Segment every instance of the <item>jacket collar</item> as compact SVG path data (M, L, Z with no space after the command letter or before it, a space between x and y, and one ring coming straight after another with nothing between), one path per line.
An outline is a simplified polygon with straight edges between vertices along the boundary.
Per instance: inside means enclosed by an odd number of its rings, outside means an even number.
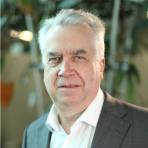
M45 125L45 124L41 126L38 128L37 142L37 146L35 147L40 148L49 148L49 146L51 138L51 131L50 133L48 129Z
M100 117L99 121L98 121L94 137L92 143L91 148L106 147L110 146L108 147L118 148L120 145L130 126L130 124L123 120L121 118L127 114L127 112L121 103L117 100L113 98L108 94L105 91L104 94L104 102Z

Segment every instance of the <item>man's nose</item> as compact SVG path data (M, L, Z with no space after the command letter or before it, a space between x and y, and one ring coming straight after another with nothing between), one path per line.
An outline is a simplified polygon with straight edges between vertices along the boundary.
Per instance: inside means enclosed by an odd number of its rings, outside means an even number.
M63 60L60 66L59 70L58 75L62 77L67 77L67 78L72 75L74 74L74 70L72 65L73 65L70 61L66 60L68 61L64 60Z

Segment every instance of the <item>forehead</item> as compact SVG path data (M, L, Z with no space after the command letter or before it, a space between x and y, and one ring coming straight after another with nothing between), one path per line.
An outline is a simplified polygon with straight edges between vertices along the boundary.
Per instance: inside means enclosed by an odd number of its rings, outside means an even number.
M54 26L52 26L47 32L45 38L45 50L51 51L49 50L57 51L59 52L60 50L65 51L63 50L69 51L81 49L86 50L86 51L89 50L92 52L94 52L95 48L95 34L93 30L86 24L81 24L77 25L61 26L58 25Z

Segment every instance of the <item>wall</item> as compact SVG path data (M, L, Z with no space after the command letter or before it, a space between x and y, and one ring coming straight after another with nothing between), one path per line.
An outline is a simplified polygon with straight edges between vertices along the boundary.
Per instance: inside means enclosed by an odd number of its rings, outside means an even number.
M33 77L32 72L30 73L29 80L27 84L23 84L22 81L23 75L27 65L32 62L31 61L30 54L24 54L19 56L15 56L9 55L8 52L5 56L5 63L4 68L2 74L2 80L6 83L14 82L14 88L13 95L10 102L9 106L5 108L6 107L1 106L1 124L2 144L3 144L5 148L17 148L21 147L22 137L23 139L23 133L27 125L31 123L33 121L38 118L37 111L37 105L35 104L32 108L28 106L28 98L30 91L35 90L34 85L34 81ZM42 81L43 94L44 94L43 98L44 104L44 110L48 107L51 102L49 96L46 91L43 83ZM43 77L43 72L41 72L41 77Z

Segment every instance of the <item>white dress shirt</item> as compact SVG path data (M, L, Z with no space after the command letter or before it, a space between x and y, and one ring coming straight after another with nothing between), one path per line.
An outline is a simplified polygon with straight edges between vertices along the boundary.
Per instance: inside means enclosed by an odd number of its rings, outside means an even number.
M46 124L46 125L48 128L52 133L50 144L50 148L90 148L93 138L97 124L102 108L104 100L104 95L101 89L99 89L99 91L97 95L90 105L88 107L83 113L76 121L71 128L69 136L67 133L66 133L60 124L58 120L58 113L57 109L55 105L53 105L47 119Z

